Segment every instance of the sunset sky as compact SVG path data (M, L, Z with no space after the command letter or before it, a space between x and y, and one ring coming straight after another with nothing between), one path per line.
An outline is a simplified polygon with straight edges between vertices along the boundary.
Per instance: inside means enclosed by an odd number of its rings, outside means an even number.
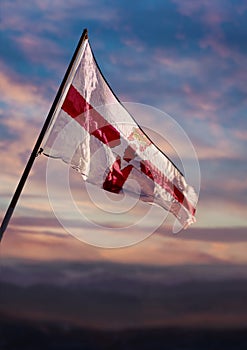
M50 205L46 187L47 158L43 155L37 158L0 247L3 287L11 286L11 291L1 311L9 316L13 314L15 305L19 305L23 318L60 318L81 325L85 323L69 303L51 311L48 301L44 302L47 308L40 310L35 301L28 303L29 294L38 285L48 286L47 295L56 288L65 293L72 282L83 289L90 300L90 286L100 294L100 285L108 302L103 305L98 300L98 307L104 311L111 302L111 294L123 299L129 293L146 303L153 296L157 303L148 309L149 321L136 311L134 320L141 325L170 325L197 324L198 320L207 324L237 326L247 323L247 310L243 306L243 291L246 287L247 241L247 66L247 5L245 0L192 1L166 0L131 2L126 5L126 1L72 0L54 0L12 1L2 0L0 6L1 54L0 59L0 152L1 158L0 213L3 217L78 41L84 28L88 28L90 42L99 66L110 85L121 101L145 104L156 108L168 114L184 129L196 150L201 172L201 187L196 217L198 222L191 228L175 236L171 231L173 220L171 216L149 237L139 244L119 249L104 249L81 242L65 231L56 218ZM95 206L86 193L86 188L78 174L71 172L72 193L84 215L99 226L105 236L120 234L111 228L132 224L136 217L141 218L149 209L142 203L129 215L106 214ZM172 298L171 305L186 305L183 310L159 312L158 301L163 300L161 295L168 285L172 292L185 285L185 295ZM145 125L160 132L166 140L166 120L145 114ZM127 296L116 326L132 326L127 308L135 308ZM136 237L162 213L158 209L144 227L131 227L129 233ZM186 303L194 297L208 305L211 312ZM78 228L93 237L100 233L86 222ZM93 313L87 325L102 326L102 317ZM62 210L67 210L62 191L58 190L56 199ZM236 280L235 300L229 303L231 292L230 285ZM112 328L116 318L112 310L106 322ZM21 299L18 292L24 286L29 286L26 296ZM219 308L213 307L211 302L214 297L219 299ZM148 286L148 296L139 291L140 286ZM65 165L55 160L58 174ZM197 293L188 286L190 282L198 287ZM133 284L131 293L123 281ZM71 212L71 226L77 227ZM135 118L139 123L143 122L140 115ZM228 314L224 305L230 306ZM222 287L222 300L219 292Z

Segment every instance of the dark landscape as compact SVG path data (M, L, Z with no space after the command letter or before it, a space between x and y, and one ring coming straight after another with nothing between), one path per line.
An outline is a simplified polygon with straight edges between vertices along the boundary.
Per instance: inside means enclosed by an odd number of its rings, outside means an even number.
M113 264L53 262L40 263L34 262L6 261L1 270L1 322L0 348L4 350L75 349L91 350L96 349L166 349L170 350L177 349L186 350L201 349L209 350L247 349L247 305L245 300L247 290L245 266L152 266Z
M1 321L1 336L0 345L2 350L39 350L43 349L52 350L75 350L79 349L88 350L114 349L125 350L151 350L155 349L182 350L195 350L199 349L204 350L218 350L222 349L227 350L245 350L247 347L247 328L243 329L229 329L225 330L207 329L177 328L137 329L117 331L103 331L72 327L44 322L37 323L21 321L5 320L5 322Z

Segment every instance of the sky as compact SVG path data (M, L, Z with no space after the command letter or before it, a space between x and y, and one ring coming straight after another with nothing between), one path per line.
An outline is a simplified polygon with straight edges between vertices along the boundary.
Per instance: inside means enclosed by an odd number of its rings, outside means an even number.
M47 159L43 155L37 158L0 247L3 289L7 291L2 311L6 315L13 317L15 306L21 307L19 317L35 319L59 319L79 325L101 327L144 325L197 325L198 321L216 326L240 326L247 322L247 310L243 306L243 294L246 289L247 239L247 117L247 73L246 69L247 5L244 0L192 1L164 0L133 2L126 5L126 1L73 0L69 1L57 0L10 1L2 0L0 6L1 53L0 58L0 151L1 159L0 212L3 217L55 95L83 29L88 28L90 42L97 61L108 82L121 101L148 105L170 115L184 130L194 146L200 166L201 185L195 225L177 236L171 233L172 217L160 225L150 237L130 247L118 249L104 249L81 242L65 231L58 221L49 203L46 182ZM72 193L83 214L98 226L90 226L86 221L78 228L93 237L100 234L116 236L115 228L130 225L147 211L146 205L140 203L133 212L119 215L105 213L93 204L79 175L71 172ZM166 137L166 120L152 115L137 115L136 120ZM77 313L75 303L63 301L50 308L49 297L58 293L69 294L80 306ZM131 227L129 233L137 238L161 215L158 209L145 227ZM87 302L94 310L87 324L81 315ZM56 201L66 210L62 191L58 188ZM42 285L44 289L44 309L38 306ZM75 292L75 288L84 290L85 301ZM55 161L58 175L63 165ZM71 212L71 227L77 225ZM183 286L184 296L176 291ZM140 300L139 310L133 300ZM101 314L107 313L105 325ZM146 310L143 305L153 300ZM118 317L114 312L114 306L119 312ZM166 310L167 300L171 308ZM143 294L143 288L147 290L147 295ZM38 289L38 296L32 297ZM201 301L204 306L197 308ZM105 303L98 300L106 298ZM215 297L217 304L212 302Z

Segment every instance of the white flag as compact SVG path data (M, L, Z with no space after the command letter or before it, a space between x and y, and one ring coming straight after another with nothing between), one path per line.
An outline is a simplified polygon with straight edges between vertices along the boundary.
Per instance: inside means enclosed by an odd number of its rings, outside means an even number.
M45 155L61 159L80 172L84 180L96 185L105 190L115 193L121 193L123 189L131 195L139 195L141 200L159 205L174 214L184 228L195 222L195 209L197 197L192 187L187 184L184 177L174 165L149 139L118 100L105 80L98 67L91 50L88 40L86 39L83 44L77 58L44 139L42 147ZM136 180L142 190L137 192L134 182L129 180ZM54 142L59 138L60 142Z

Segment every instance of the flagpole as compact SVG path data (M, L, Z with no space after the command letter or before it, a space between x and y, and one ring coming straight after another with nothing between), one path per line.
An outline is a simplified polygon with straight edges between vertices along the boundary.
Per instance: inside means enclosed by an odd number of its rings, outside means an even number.
M10 203L3 220L0 229L0 242L7 227L15 208L24 186L33 164L35 159L39 153L40 147L53 115L56 109L57 104L62 94L67 81L77 56L82 44L88 37L88 32L85 28L79 41L65 74L52 105L40 133L32 152L24 170L21 178Z

